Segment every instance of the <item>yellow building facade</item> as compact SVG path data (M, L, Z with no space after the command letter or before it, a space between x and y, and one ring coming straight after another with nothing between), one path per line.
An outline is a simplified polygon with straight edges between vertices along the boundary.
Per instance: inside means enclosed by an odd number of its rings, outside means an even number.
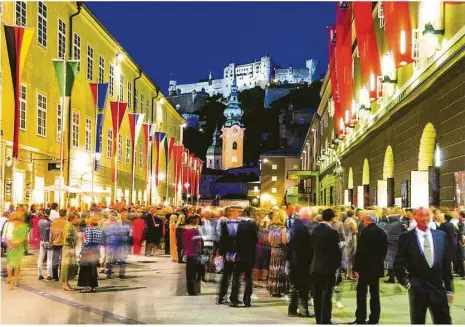
M157 131L166 133L166 137L175 139L176 144L181 144L184 120L165 98L157 85L140 69L138 65L89 10L85 5L79 5L75 2L35 2L17 1L1 3L1 106L1 125L2 135L1 144L3 204L16 203L46 203L58 200L59 193L43 191L44 187L59 183L60 170L49 170L49 164L59 163L61 143L61 124L64 124L64 155L63 176L64 184L79 189L79 195L70 192L63 195L67 203L91 202L93 197L96 202L107 202L124 199L129 202L174 202L173 175L174 166L171 161L167 170L165 163L165 148L162 143L159 154L152 144L151 157L145 155L145 138L142 128L134 147L134 158L129 125L128 112L145 113L144 122L152 124ZM20 76L20 114L19 155L13 159L14 111L14 96L12 75L10 69L3 25L22 26L32 30L34 34L25 59L25 64ZM96 109L89 83L109 83L102 132L100 161L98 170L92 169L95 156L96 132ZM79 60L78 68L71 94L69 107L61 103L53 59ZM111 153L113 128L110 101L117 101L129 103L117 137L117 185L111 181L111 160L115 160ZM159 185L155 188L153 165L159 155ZM133 159L135 172L134 183L131 175Z

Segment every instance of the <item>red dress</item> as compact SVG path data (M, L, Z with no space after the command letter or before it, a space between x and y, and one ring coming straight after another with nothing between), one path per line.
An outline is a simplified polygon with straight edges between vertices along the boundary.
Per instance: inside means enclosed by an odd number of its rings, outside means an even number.
M40 246L40 233L38 225L40 218L39 218L35 216L32 218L31 219L31 228L29 244L30 248L39 248Z
M133 220L133 232L132 236L133 246L133 254L135 254L139 255L141 251L141 247L144 239L145 223L144 219L142 218L137 218Z

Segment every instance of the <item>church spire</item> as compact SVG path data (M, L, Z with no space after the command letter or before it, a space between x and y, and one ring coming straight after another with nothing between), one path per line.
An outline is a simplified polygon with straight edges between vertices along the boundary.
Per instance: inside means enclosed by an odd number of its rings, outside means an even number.
M227 107L224 111L224 115L226 119L224 126L226 127L230 127L234 125L238 125L240 127L244 127L240 120L244 113L242 109L240 108L238 98L238 89L236 83L236 79L234 79L231 87L231 91L228 99L228 103Z

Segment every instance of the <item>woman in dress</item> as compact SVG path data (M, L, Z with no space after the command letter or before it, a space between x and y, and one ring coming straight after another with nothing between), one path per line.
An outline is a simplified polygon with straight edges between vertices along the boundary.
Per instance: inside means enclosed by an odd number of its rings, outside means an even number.
M186 216L182 214L178 216L178 217L176 229L176 240L178 255L178 263L182 264L183 262L183 232L185 224Z
M169 222L169 230L170 238L169 236L170 246L170 253L171 259L174 263L178 261L178 253L176 239L176 233L177 221L178 217L174 214L173 213L170 217Z
M24 256L27 240L28 242L28 227L24 222L24 218L22 213L16 212L9 216L9 221L13 224L12 236L7 245L8 250L7 255L7 262L8 280L10 284L10 289L14 289L18 286L18 281L20 278L20 268L21 262Z
M352 217L353 215L353 211L349 211L350 216L344 221L344 225L345 241L346 241L344 251L345 251L346 265L346 279L351 280L354 278L352 270L355 258L356 246L357 240L356 242L357 232L357 225L355 221Z
M141 213L136 213L134 218L132 222L132 236L133 250L133 254L138 255L142 254L141 253L141 249L144 238L145 226L145 221Z
M74 289L69 285L69 281L74 279L76 277L78 270L78 266L76 260L75 249L78 236L75 227L79 221L79 217L75 212L69 216L69 220L64 227L63 234L63 246L62 250L61 271L59 281L64 283L62 288L66 291L70 291Z
M186 279L188 294L191 295L198 295L200 291L201 268L199 262L199 257L202 247L202 237L199 231L198 224L198 215L190 216L187 220L187 225L184 226L182 235L184 255L186 256Z
M270 265L271 249L269 241L269 231L268 227L269 223L269 219L266 215L264 219L259 219L258 225L259 225L258 237L258 241L256 247L256 261L255 268L253 274L254 284L258 285L259 281L266 281L268 277L269 267Z
M32 204L30 210L31 217L30 222L31 230L30 234L29 247L32 248L39 248L40 244L40 234L38 224L40 220L39 213L37 209L36 211L36 204Z
M271 257L269 269L268 282L267 286L270 296L279 297L282 295L287 293L288 287L287 277L285 272L286 256L287 231L285 227L286 214L284 210L276 210L272 212L271 222L269 229L269 234L268 238L271 248Z
M79 276L77 285L80 287L85 287L79 293L85 293L94 292L96 287L98 287L98 268L100 251L101 237L101 231L98 227L99 221L99 217L93 217L88 220L88 228L84 229L83 246L81 253Z

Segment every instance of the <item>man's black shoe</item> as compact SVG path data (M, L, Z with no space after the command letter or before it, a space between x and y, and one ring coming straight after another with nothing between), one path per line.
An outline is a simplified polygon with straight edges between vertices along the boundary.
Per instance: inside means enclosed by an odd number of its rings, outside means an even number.
M43 280L44 278L41 274L38 278L39 280Z
M375 322L367 321L366 324L371 325L378 325L378 322Z
M355 321L348 323L349 325L362 324L366 324L366 322L364 321L355 320Z
M299 313L295 312L288 312L288 316L291 317L299 317Z
M234 302L234 303L229 304L229 306L234 308L238 308L240 304L238 302Z
M251 307L251 303L246 303L244 306L247 308Z
M216 304L220 305L228 303L223 299L217 299L216 302Z
M49 276L47 278L48 282L49 281L53 280L53 278Z

